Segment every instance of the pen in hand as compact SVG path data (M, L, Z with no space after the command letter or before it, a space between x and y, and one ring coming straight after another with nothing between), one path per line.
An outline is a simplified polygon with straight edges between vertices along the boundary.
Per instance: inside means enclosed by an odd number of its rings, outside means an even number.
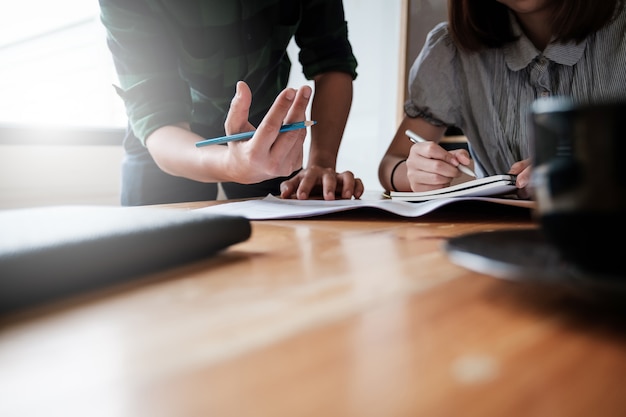
M209 139L207 139L196 142L196 147L200 147L209 145L225 143L233 141L248 139L254 135L255 131L249 131L236 134L230 135ZM313 125L317 123L316 121L304 121L300 122L282 125L278 132L285 132L293 130L302 129Z
M408 128L405 132L405 133L413 143L419 143L428 142L428 141L409 129ZM465 174L475 178L477 177L475 173L468 167L464 165L460 164L456 167L462 172L465 173Z

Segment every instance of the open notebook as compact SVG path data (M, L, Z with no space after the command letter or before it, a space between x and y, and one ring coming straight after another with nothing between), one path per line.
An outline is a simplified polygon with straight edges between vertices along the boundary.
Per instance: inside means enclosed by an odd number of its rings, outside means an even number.
M469 201L479 202L483 204L510 206L533 210L535 205L534 201L505 197L466 196L451 198L438 198L425 201L419 204L382 197L382 191L377 190L368 192L359 199L323 200L312 199L308 200L284 199L268 194L265 198L236 201L195 209L206 213L238 215L253 220L295 219L319 216L333 213L363 209L374 209L405 217L419 217L432 212L441 207L452 204L459 204Z
M251 223L244 217L193 211L181 211L163 208L149 207L81 206L53 206L0 211L0 314L52 301L61 298L129 281L147 273L165 269L186 262L210 256L231 245L248 239L251 233Z
M394 200L399 200L413 202L419 202L442 198L462 197L495 196L499 196L512 193L516 191L515 182L517 178L513 175L503 174L469 180L465 182L434 190L419 192L400 192L392 191L384 195Z

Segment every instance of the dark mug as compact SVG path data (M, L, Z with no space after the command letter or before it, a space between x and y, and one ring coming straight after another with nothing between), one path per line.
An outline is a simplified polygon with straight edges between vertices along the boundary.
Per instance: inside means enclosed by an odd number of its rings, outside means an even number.
M626 100L585 105L577 104L566 98L545 98L534 101L531 111L532 176L531 185L537 205L535 214L547 239L552 242L563 255L563 259L587 272L615 277L626 277L626 153Z

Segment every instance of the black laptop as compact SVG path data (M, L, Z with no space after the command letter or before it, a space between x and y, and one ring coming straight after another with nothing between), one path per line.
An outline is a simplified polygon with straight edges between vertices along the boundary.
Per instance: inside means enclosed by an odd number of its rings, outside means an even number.
M54 206L20 209L0 210L0 314L38 305L69 296L129 281L142 275L214 255L233 244L247 240L252 232L249 220L243 217L155 207L77 206Z

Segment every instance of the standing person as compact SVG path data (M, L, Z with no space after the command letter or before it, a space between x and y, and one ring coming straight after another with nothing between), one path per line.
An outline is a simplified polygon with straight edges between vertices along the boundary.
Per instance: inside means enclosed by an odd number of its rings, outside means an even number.
M448 0L448 22L440 23L431 31L423 48L412 67L409 76L409 97L404 106L405 116L379 165L379 179L384 189L402 191L423 191L447 186L460 175L458 164L469 165L473 160L475 171L479 177L507 173L517 175L518 195L529 197L530 164L529 127L528 120L531 104L536 98L548 96L567 96L580 103L592 103L626 96L626 16L622 0L606 0L599 2L584 0ZM465 150L446 151L438 144L448 126L460 127L468 139L470 154ZM412 145L405 133L408 128L429 141Z
M120 83L117 89L125 105L130 124L124 141L125 155L122 170L122 205L140 205L216 199L219 181L229 199L273 194L304 199L320 193L324 199L361 197L364 184L350 172L336 173L336 159L352 101L352 83L356 76L357 61L353 55L341 0L145 0L99 0L101 16ZM318 123L311 128L311 146L307 166L302 170L304 130L279 133L280 124L303 121L312 90L308 85L297 90L286 88L291 66L286 50L293 37L300 48L299 58L305 77L315 82L310 117ZM194 144L200 140L255 129L256 133L250 140L196 148Z

